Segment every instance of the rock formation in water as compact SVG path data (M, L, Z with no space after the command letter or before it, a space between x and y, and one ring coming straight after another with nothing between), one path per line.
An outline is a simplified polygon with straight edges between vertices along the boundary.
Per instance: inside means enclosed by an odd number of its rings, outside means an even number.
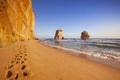
M63 31L60 29L56 30L56 32L54 38L54 39L59 40L60 40L64 39L63 35Z
M88 32L84 31L81 33L81 38L82 40L86 40L89 39L89 35Z
M34 15L32 7L32 0L0 0L0 46L4 45L20 40L26 40L34 38Z

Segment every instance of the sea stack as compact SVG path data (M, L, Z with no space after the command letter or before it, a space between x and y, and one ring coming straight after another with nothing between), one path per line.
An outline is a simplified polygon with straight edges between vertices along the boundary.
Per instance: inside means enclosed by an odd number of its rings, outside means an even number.
M83 31L81 34L81 38L82 40L86 40L89 39L89 35L87 31Z
M56 32L54 38L56 40L60 40L64 39L63 34L63 33L62 29L60 29L56 30Z
M34 37L34 15L32 7L32 0L0 0L0 46L1 46L15 42L21 40L26 40L33 39Z

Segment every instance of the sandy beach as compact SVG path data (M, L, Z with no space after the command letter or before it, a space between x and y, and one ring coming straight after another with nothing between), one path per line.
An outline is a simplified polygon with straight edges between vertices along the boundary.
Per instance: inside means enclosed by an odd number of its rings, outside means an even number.
M120 80L120 70L110 67L104 65L99 63L93 62L84 58L78 57L80 56L75 56L64 51L41 44L39 40L30 40L28 41L20 41L16 43L9 46L6 46L2 48L0 48L0 80Z

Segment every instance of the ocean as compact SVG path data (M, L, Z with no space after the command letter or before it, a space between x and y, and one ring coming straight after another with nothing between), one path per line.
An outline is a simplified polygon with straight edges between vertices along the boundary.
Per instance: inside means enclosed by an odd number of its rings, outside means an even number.
M111 60L115 60L120 62L120 39L118 38L94 38L87 40L82 40L79 38L67 38L63 40L55 40L51 38L46 39L42 40L43 43L50 46L51 47L59 48L60 49L71 52L73 54L78 56L82 54L90 56L95 56L93 57L104 59Z

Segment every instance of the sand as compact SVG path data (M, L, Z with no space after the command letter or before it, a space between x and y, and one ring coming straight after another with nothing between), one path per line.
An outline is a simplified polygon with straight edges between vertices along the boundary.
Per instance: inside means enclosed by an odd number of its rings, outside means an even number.
M4 48L0 48L0 80L120 80L120 69L113 68L96 62L91 61L81 57L73 55L67 52L54 48L52 48L42 44L37 40L31 40L27 41L20 41L15 43L15 44L3 47Z

